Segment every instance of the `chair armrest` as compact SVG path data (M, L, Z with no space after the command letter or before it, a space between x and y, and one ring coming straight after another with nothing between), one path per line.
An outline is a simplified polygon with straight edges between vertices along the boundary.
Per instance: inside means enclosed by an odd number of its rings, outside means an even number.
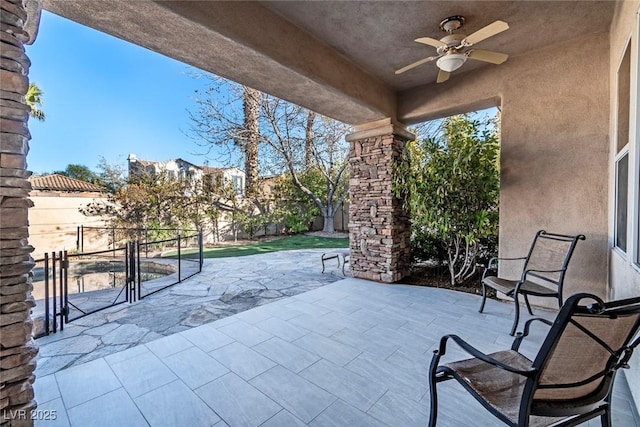
M446 349L446 344L449 339L451 339L469 354L487 363L507 371L520 375L530 377L536 372L534 369L524 370L517 369L495 359L483 353L456 335L446 335L441 338L439 349L434 352L439 356L445 355Z
M518 351L520 345L523 339L529 335L531 324L536 321L539 321L549 326L553 326L553 322L543 318L538 317L534 317L526 321L524 327L523 332L519 332L517 333L513 343L511 349L515 351Z

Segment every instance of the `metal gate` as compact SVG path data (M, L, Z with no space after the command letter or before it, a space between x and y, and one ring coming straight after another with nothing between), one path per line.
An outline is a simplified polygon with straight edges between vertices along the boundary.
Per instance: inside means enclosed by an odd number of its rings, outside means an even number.
M66 251L52 252L36 262L33 284L33 294L37 306L31 311L34 322L34 334L36 338L64 329L64 325L99 311L127 302L133 302L174 285L200 272L203 264L202 233L153 242L132 241L119 248L87 253L71 254ZM175 248L176 255L154 258L149 256L149 247L168 244ZM156 278L149 270L149 263L170 270L163 272L163 278Z

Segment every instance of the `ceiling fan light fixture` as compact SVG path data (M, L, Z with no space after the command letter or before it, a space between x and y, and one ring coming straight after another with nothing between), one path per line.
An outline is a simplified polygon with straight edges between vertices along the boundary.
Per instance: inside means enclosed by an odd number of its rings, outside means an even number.
M439 68L444 71L448 72L452 72L458 69L466 62L467 58L467 54L457 53L451 53L445 55L438 59L436 63Z

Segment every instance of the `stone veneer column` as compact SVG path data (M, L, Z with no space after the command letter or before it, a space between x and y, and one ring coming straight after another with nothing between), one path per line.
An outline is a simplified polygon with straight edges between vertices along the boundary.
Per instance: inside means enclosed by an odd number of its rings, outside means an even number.
M354 277L390 283L397 281L408 275L410 262L410 228L408 215L402 207L402 202L392 194L393 164L402 159L402 154L406 141L413 139L413 135L403 126L393 122L389 118L355 127L355 132L346 138L350 143L350 160L351 168L349 222L350 244L350 268Z
M30 184L27 179L30 174L26 169L26 158L30 136L27 124L30 109L23 100L28 88L28 73L30 62L24 51L24 43L32 42L36 32L40 9L39 2L30 0L28 6L23 5L22 0L0 0L0 214L0 408L2 412L0 426L33 426L30 411L36 407L32 385L34 381L35 357L38 350L31 336L32 324L30 318L30 309L35 305L31 295L33 259L30 254L34 248L28 245L28 208L33 205L29 199ZM29 31L32 12L34 10L36 23L30 36Z

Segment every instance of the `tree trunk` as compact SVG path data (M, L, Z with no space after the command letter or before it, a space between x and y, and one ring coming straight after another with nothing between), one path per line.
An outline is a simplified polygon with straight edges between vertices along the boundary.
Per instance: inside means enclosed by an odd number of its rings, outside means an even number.
M334 215L325 215L324 217L323 215L324 221L323 232L329 233L333 233L335 232L334 223Z
M244 86L243 96L244 116L244 129L246 133L246 138L244 142L245 154L245 194L249 197L258 194L258 157L260 137L259 124L260 102L260 91Z
M316 117L316 113L312 111L308 111L305 139L305 162L306 170L309 170L313 167L314 163L313 146L314 142L313 125Z
M328 233L335 233L334 222L334 218L336 210L333 205L329 204L326 208L322 209L323 218L324 222L322 231Z

